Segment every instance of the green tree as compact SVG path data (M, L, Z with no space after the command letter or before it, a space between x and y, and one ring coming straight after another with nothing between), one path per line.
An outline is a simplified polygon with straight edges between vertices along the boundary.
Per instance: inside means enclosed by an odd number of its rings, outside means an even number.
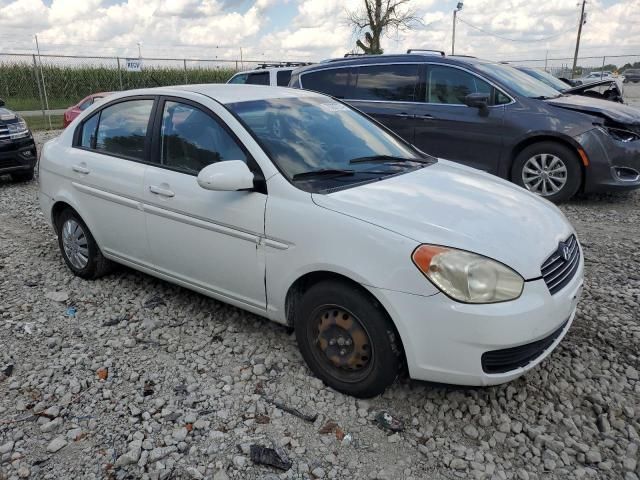
M422 23L415 10L408 8L409 0L363 0L364 6L360 9L348 12L348 21L358 35L364 33L364 41L358 38L356 45L366 54L382 54L381 37L390 31L396 32L409 30Z

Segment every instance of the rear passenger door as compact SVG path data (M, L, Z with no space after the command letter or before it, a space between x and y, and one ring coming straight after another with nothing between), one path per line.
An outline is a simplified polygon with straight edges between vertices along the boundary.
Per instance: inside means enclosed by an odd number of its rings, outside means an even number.
M70 167L68 174L77 193L79 207L84 218L103 252L110 256L136 263L148 261L148 247L142 209L144 172L150 151L150 121L155 103L155 97L146 96L125 99L110 104L82 121L75 132L74 145L67 163Z
M465 70L447 65L428 64L426 70L426 78L424 94L415 107L415 133L414 144L422 150L432 155L461 163L496 174L502 152L503 142L504 105L512 100L481 78ZM488 113L484 114L477 108L467 106L464 102L465 96L472 93L485 93L489 95L489 104Z
M415 63L407 63L405 64L389 64L362 66L354 68L347 100L350 104L371 116L409 142L413 144L415 130L414 103L418 97L420 88L419 81L419 73L420 65Z

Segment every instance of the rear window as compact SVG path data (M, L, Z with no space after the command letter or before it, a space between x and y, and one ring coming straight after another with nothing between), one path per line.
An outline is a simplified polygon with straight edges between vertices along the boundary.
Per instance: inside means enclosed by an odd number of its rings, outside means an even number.
M291 76L292 70L282 70L277 72L277 85L280 86L288 86Z
M346 93L349 82L350 68L339 68L334 69L315 71L301 75L301 83L303 88L327 94L337 98L345 98Z
M365 100L400 101L416 101L416 90L419 80L419 64L397 64L395 65L380 65L359 67L357 70L357 76L354 88L350 98Z

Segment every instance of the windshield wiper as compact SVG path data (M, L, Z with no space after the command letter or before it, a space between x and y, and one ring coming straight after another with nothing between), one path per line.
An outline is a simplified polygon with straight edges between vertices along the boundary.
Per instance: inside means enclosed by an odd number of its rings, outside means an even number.
M309 178L314 178L328 176L343 176L354 175L356 171L352 169L317 169L319 170L314 170L303 172L293 175L292 180L297 180Z
M400 157L389 155L374 155L372 156L366 156L357 158L350 160L349 164L366 163L393 163L391 162L400 163L412 162L417 163L432 163L427 160L416 158L410 158Z

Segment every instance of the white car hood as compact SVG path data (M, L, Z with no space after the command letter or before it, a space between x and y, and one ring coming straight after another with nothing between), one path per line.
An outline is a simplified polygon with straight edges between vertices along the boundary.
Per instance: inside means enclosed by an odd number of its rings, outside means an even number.
M312 194L313 201L319 206L363 220L420 242L449 246L474 252L497 260L511 267L528 280L541 277L540 265L558 248L559 242L567 239L575 231L560 210L551 203L538 197L511 183L483 172L440 159L436 164L405 174L329 194Z

